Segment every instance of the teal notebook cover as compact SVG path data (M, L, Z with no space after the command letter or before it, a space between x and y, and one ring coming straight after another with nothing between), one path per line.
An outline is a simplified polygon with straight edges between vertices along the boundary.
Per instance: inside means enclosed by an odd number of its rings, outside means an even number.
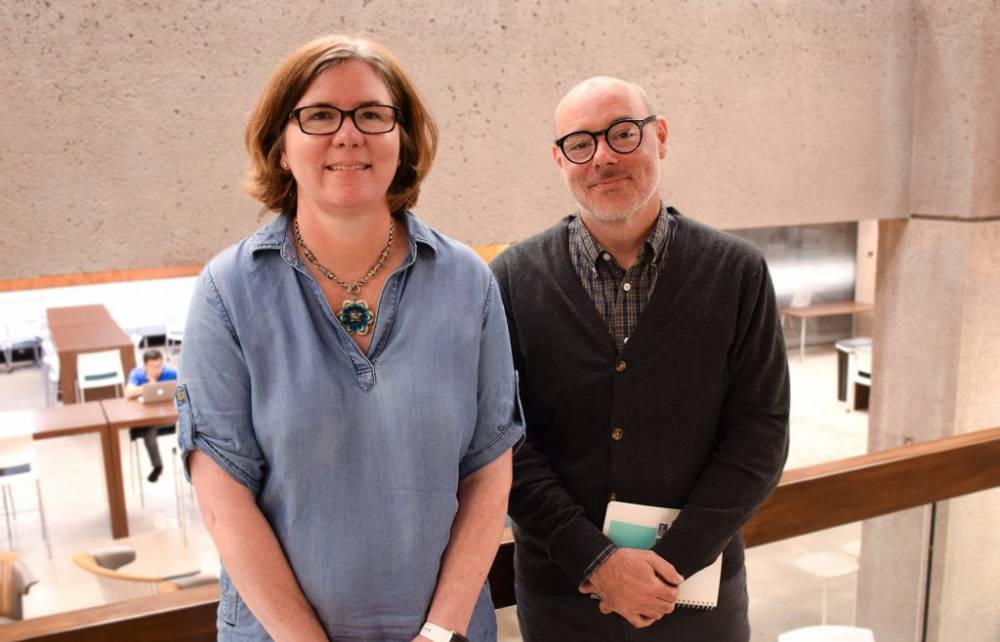
M621 547L644 549L650 549L655 544L657 535L657 528L642 526L629 523L612 520L611 519L607 535L612 542Z

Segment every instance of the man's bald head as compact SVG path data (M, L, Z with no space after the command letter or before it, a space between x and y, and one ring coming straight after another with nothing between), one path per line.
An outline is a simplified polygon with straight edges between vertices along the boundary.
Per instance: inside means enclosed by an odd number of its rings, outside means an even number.
M630 93L641 101L647 113L655 113L655 109L646 91L639 84L608 76L595 76L582 81L570 89L558 104L555 111L555 123L559 122L561 113L582 101L588 101L595 95L610 91L620 91Z

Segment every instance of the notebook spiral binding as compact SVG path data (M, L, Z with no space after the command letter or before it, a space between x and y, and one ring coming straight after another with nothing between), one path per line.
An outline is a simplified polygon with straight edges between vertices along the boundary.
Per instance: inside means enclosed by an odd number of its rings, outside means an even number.
M712 610L716 608L716 605L706 602L702 602L679 601L675 604L686 608L690 608L698 610Z

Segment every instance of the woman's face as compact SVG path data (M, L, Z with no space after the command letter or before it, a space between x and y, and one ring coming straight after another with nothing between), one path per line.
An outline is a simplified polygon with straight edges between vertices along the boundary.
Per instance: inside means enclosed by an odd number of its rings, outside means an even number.
M286 126L282 159L294 176L297 186L298 211L315 210L327 212L367 211L373 208L386 207L386 194L397 169L400 149L400 126L398 122L391 132L380 134L366 134L359 131L350 117L345 117L338 131L332 134L316 135L303 133L295 119L290 119ZM298 102L296 108L315 105L325 105L347 110L370 104L394 105L389 90L370 66L362 61L350 60L327 69L315 78Z

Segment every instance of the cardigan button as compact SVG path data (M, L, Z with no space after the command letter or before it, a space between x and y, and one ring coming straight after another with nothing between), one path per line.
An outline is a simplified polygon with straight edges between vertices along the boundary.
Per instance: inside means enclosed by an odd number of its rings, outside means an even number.
M619 441L623 439L624 433L623 429L619 427L614 427L611 432L611 438L616 441Z
M627 368L627 363L623 360L621 360L616 363L615 367L615 371L619 373L624 373Z
M609 501L616 501L617 499L617 494L614 492L610 492L609 495Z

